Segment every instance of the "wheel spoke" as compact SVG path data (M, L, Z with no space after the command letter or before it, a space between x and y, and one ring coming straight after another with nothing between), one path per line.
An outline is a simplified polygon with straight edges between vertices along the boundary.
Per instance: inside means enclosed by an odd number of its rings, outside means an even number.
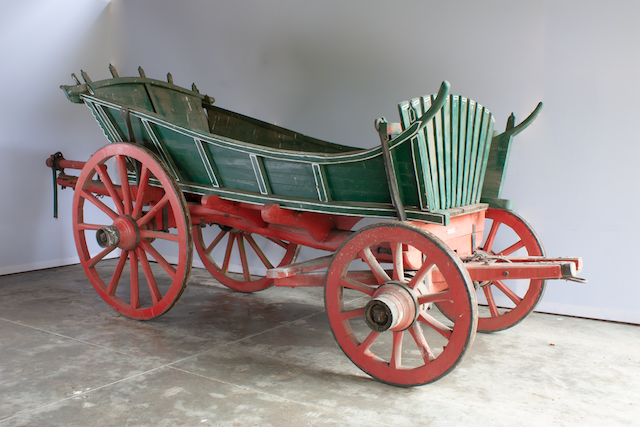
M145 277L147 281L152 298L153 304L157 304L162 298L162 296L157 286L155 279L145 252L141 247L136 248L136 252L144 273Z
M487 252L490 252L497 233L499 227L501 223L496 220L494 220L491 227L486 239L485 244L482 249Z
M129 251L129 255L131 275L131 293L130 306L132 309L136 309L140 307L139 294L139 286L138 263L138 258L135 251Z
M246 282L251 282L251 276L247 259L244 243L244 237L241 233L237 236L238 248L240 257L244 276Z
M225 230L221 230L217 237L214 240L206 249L205 252L206 255L210 255L212 251L222 239L222 238L229 232Z
M346 311L340 313L340 317L343 322L354 318L361 317L364 315L364 307L363 307L355 309Z
M423 331L419 323L415 322L413 326L409 330L409 331L415 342L424 360L425 364L428 364L436 358L433 352L425 339Z
M524 241L520 240L498 254L508 256L510 255L519 249L523 248L525 246Z
M115 204L117 210L120 215L124 215L124 209L123 205L122 200L118 194L104 164L98 164L95 168L101 180Z
M418 320L429 326L439 333L445 338L450 339L452 331L450 327L446 326L422 309L421 308Z
M125 215L131 215L132 211L132 202L130 188L126 166L125 157L121 155L116 155L116 161L119 175L121 183L120 183L123 195L124 211Z
M371 331L369 335L367 337L358 347L359 350L364 353L370 353L370 348L375 341L379 336L380 332L375 331Z
M180 237L179 235L166 232L150 230L140 230L140 237L147 239L159 239L171 241L175 242L179 242Z
M232 252L234 240L235 240L236 236L234 233L230 233L226 248L224 260L222 266L222 271L225 276L228 272L231 254Z
M157 251L148 241L142 240L141 239L140 246L156 260L170 276L172 280L175 278L176 273L176 269L161 255Z
M418 285L424 281L427 275L430 271L434 264L430 262L425 261L418 271L409 283L409 288L415 289Z
M116 249L115 245L114 247L108 247L103 250L97 255L89 260L89 268L94 268L97 263L101 261L104 257Z
M106 214L113 220L117 219L118 215L110 208L103 203L103 202L99 200L92 194L86 190L82 190L81 195L84 199L89 201L101 210Z
M391 368L396 369L400 369L402 362L402 343L404 332L400 331L398 332L393 332L393 338L392 351L391 358L389 364Z
M379 284L386 282L391 280L389 276L385 270L381 267L377 260L372 253L372 252L369 246L361 251L363 260L367 263L378 281Z
M250 245L261 260L267 269L271 269L274 267L273 266L266 256L256 243L251 234L245 232L244 237L247 241L248 241Z
M356 290L364 293L370 296L372 296L376 289L376 288L347 277L343 277L340 281L340 286L346 288Z
M123 250L120 255L119 260L113 275L105 293L110 296L114 296L118 284L122 273L126 263L128 256L128 251Z
M421 305L428 303L438 302L453 301L453 299L449 290L439 292L420 296L418 296L418 304Z
M137 220L137 224L141 229L145 225L154 217L158 214L158 213L169 201L170 194L165 192L165 195L161 198L159 202L154 205L144 216Z
M400 281L405 281L404 269L403 260L402 243L395 243L397 244L391 245L393 262L393 279Z
M498 317L499 313L494 299L491 291L490 286L484 286L483 289L490 311L491 316L494 317Z
M267 237L265 236L267 239L273 242L286 249L288 248L289 244L279 239L271 237Z
M98 230L102 228L106 227L106 225L93 224L85 223L80 223L77 225L77 229L80 230Z
M143 163L140 178L140 180L138 184L136 197L135 202L134 209L131 215L135 220L141 215L143 206L144 198L146 194L147 189L150 176L150 171Z
M500 280L496 280L491 283L495 286L507 296L515 304L519 304L522 300L519 296L515 294L512 290L501 281Z

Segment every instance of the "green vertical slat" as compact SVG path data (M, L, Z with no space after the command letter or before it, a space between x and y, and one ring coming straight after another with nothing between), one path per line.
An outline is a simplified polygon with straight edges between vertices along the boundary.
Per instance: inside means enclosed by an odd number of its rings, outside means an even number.
M437 192L434 186L434 181L433 176L434 172L433 165L430 160L431 154L428 145L428 138L426 137L427 129L431 125L427 125L423 131L418 133L418 143L420 148L421 160L424 170L425 192L429 209L437 209ZM414 117L421 117L426 108L427 110L430 105L430 99L425 105L425 100L420 98L415 98L411 100L411 111L413 111Z
M441 209L440 196L439 175L437 157L437 151L435 137L434 121L430 120L424 128L424 133L426 141L426 145L430 172L431 188L430 194L433 201L431 205L431 209ZM426 96L422 98L422 110L420 116L430 108L432 102L430 97Z
M459 143L458 154L458 167L457 178L456 201L456 206L461 206L463 202L464 192L465 152L466 154L466 132L468 117L468 99L464 97L460 97L459 128L458 145Z
M440 209L446 209L446 190L445 167L443 136L442 122L443 120L442 110L439 110L434 117L433 121L434 125L434 136L437 162L438 182L439 192L437 193L439 200L439 205ZM434 102L436 96L432 95L432 102Z
M465 201L465 205L470 205L473 191L473 186L476 162L477 158L480 133L482 125L483 108L481 104L476 104L475 111L475 116L473 119L473 130L472 145L469 168L469 172L467 184L467 191Z
M433 196L433 192L431 182L431 175L426 144L423 132L420 132L416 137L412 139L412 146L415 169L420 195L421 209L428 210L432 209L434 205ZM403 101L398 106L403 130L407 129L410 125L412 121L410 111L411 105L409 101Z
M409 108L410 106L408 101L402 101L398 106L399 110L399 114L401 119L403 130L405 130L409 127L411 122L409 114Z
M443 135L444 157L445 179L446 183L445 192L445 208L451 208L452 202L452 182L451 178L452 172L452 165L451 134L451 115L450 111L451 105L451 99L449 96L442 110L443 126Z
M468 105L466 129L465 148L465 159L464 164L462 190L463 192L461 205L466 205L468 198L468 186L473 142L474 124L476 105L475 101L469 100Z
M451 203L452 207L458 206L457 197L457 173L458 151L458 146L459 142L458 137L459 133L458 131L460 123L459 122L459 109L460 105L459 100L459 96L453 94L451 97L451 157L452 160L451 165Z
M493 133L495 122L495 120L492 114L490 114L490 119L489 126L486 137L485 147L483 159L481 169L481 174L479 178L479 189L476 203L480 202L482 195L482 187L484 183L485 174L487 169L488 161L492 142L493 138Z
M487 109L483 108L482 113L481 130L477 146L477 156L475 166L475 170L472 188L472 194L470 202L471 204L478 203L478 188L480 184L480 176L483 175L482 166L485 156L484 154L487 136L487 133L491 117L490 113Z

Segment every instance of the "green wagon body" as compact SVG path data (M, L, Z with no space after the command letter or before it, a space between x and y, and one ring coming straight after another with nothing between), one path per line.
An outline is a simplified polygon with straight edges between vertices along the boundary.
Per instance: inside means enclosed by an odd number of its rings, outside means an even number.
M212 194L229 200L260 204L275 203L285 208L322 213L383 218L396 217L386 173L382 147L359 149L319 140L264 122L213 106L211 98L200 94L194 84L193 90L182 89L172 83L146 78L141 71L141 77L129 78L119 77L93 82L83 73L87 83L61 87L71 101L88 105L110 142L135 141L156 153L169 167L183 192L205 195ZM401 132L389 136L391 157L398 184L400 197L408 219L447 225L450 217L486 207L480 204L482 193L490 193L489 203L498 205L510 139L509 131L493 137L494 118L486 108L461 96L449 95L444 106L420 132L413 132L411 125L427 111L435 97L428 96L401 103L399 107L402 124ZM127 108L131 127L130 132L122 109Z
M195 248L205 268L223 285L242 292L254 292L272 285L290 287L323 286L327 318L338 345L358 367L380 381L403 386L426 384L446 375L464 358L478 331L497 331L513 327L533 310L545 291L545 279L584 280L574 276L583 266L580 258L548 258L533 228L510 209L512 202L500 198L512 139L535 119L543 104L516 127L512 114L503 133L494 134L494 116L483 106L460 95L449 95L449 84L444 81L437 95L422 96L399 104L400 123L375 120L381 144L365 150L319 140L217 107L209 97L174 85L169 74L167 82L149 79L140 68L140 77L122 79L111 66L113 78L94 82L83 72L84 83L61 87L71 102L87 104L110 142L84 162L66 160L59 152L47 159L56 186L74 188L73 231L80 261L95 291L115 310L132 319L149 320L164 314L177 302L187 285ZM329 255L296 263L300 246L335 252ZM352 230L363 217L400 219L392 222L380 222ZM478 311L477 294L483 294L488 310ZM64 169L80 170L79 176L67 175Z

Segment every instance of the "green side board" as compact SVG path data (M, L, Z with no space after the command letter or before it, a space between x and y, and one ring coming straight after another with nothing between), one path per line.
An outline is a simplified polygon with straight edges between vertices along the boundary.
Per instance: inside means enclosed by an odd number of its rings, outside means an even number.
M92 83L83 72L86 84L62 87L70 101L87 104L110 142L121 142L130 140L127 122L120 109L127 107L132 132L131 139L155 152L170 169L184 192L198 194L214 194L230 200L259 204L276 203L286 208L324 213L386 218L397 216L392 204L380 145L366 150L326 142L213 106L210 98L199 94L195 88L191 91L173 85L170 76L168 83L146 78L141 70L141 78L115 78ZM412 99L399 105L403 131L388 144L402 202L410 220L447 224L450 217L480 203L481 196L499 199L511 136L492 138L494 119L490 112L480 105L457 95L449 96L444 106L417 135L412 124L425 113L434 102L434 95Z

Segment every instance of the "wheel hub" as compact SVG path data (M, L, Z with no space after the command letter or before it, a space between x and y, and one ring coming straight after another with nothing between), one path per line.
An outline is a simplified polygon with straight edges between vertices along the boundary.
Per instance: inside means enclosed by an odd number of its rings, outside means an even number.
M130 216L125 215L117 218L112 225L97 230L96 235L96 239L100 247L106 248L109 247L118 247L124 250L132 250L136 248L140 241L140 233L136 221Z
M365 323L373 330L379 332L390 330L395 332L405 330L412 326L416 320L419 312L418 301L416 293L404 283L399 281L389 281L381 285L374 294L373 297L365 307L364 314Z

